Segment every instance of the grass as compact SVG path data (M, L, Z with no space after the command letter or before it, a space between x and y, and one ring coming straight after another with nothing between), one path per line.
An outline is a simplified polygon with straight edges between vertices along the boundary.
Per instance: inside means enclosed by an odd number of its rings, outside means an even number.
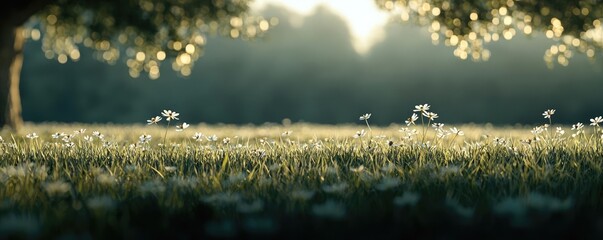
M4 140L0 147L0 238L46 238L75 237L144 239L161 238L175 239L227 237L238 238L348 238L364 237L395 238L462 238L475 236L495 238L515 236L563 238L574 237L601 238L603 234L598 224L603 220L603 177L603 146L598 128L584 127L585 133L574 137L567 126L551 126L533 135L529 126L498 127L479 125L461 125L464 135L449 135L439 138L431 127L416 126L417 134L408 137L411 130L399 131L402 126L372 127L367 135L353 138L362 125L316 125L308 124L249 126L214 125L196 125L178 133L156 125L80 125L40 124L27 126L24 136L1 133ZM195 132L217 136L216 141L195 141L192 137ZM65 140L50 137L57 132L72 133L79 129L88 129ZM138 140L141 134L152 135L150 142ZM39 138L28 138L25 134L36 132ZM553 127L561 127L567 131L562 135ZM93 136L92 131L99 131L104 137Z

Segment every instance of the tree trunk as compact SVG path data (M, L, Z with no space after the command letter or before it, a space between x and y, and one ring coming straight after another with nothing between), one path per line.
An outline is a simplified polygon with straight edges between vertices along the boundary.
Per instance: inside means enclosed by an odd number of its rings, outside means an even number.
M23 62L23 49L25 41L23 34L23 28L19 26L15 26L10 24L0 24L0 129L4 127L9 127L15 131L21 129L23 122L21 114L21 104L19 88L20 75Z

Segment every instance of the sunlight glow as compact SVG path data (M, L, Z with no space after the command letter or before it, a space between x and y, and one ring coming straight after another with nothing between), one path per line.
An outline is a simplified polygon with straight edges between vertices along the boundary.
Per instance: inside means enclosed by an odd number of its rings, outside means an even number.
M303 16L311 15L318 6L324 6L331 10L336 14L342 17L347 24L353 39L352 42L355 49L358 53L363 54L369 51L373 44L383 39L384 35L383 27L388 21L390 15L387 12L380 10L374 2L370 0L359 1L339 0L256 0L251 8L259 11L268 5L280 6L288 9ZM296 19L289 19L294 21Z

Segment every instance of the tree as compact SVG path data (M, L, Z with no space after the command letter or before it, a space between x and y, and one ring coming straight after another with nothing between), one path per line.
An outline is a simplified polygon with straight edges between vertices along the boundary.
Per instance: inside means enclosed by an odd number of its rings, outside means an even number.
M428 27L431 33L431 40L435 43L442 41L447 45L455 48L454 55L462 59L487 60L490 56L490 52L484 47L487 43L504 39L509 40L520 34L530 35L537 31L544 33L546 37L558 42L544 53L544 59L548 66L552 67L556 63L566 66L574 52L585 53L590 59L594 58L596 52L603 48L603 27L602 23L603 15L603 6L600 0L554 1L524 0L520 1L510 0L469 0L465 1L455 0L427 0L423 1L405 0L375 0L376 4L383 9L400 15L399 19Z
M270 28L270 22L262 18L248 15L250 0L105 0L101 1L89 0L22 0L0 9L3 19L0 23L0 87L0 128L7 126L15 130L21 128L22 124L19 85L20 72L23 61L23 47L26 39L42 40L43 51L47 58L54 58L63 63L70 60L77 61L80 57L79 47L87 47L95 50L97 59L113 65L124 55L132 77L137 77L143 72L148 73L149 78L154 79L159 78L161 62L172 59L172 68L184 76L190 75L194 62L202 56L207 34L214 34L235 38L249 39L259 36Z

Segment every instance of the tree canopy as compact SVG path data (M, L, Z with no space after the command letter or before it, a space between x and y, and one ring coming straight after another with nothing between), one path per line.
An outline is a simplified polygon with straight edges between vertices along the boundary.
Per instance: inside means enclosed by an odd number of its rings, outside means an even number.
M603 5L600 0L590 0L568 1L551 0L547 1L529 0L516 1L512 0L490 0L486 1L476 0L465 1L455 0L376 0L377 5L384 9L399 14L400 21L408 21L427 26L432 33L431 40L435 43L442 41L447 45L455 48L454 55L462 59L487 60L490 56L490 52L484 47L485 43L502 39L510 40L518 34L530 35L536 31L544 32L547 38L560 40L558 44L553 46L545 52L544 59L551 68L556 63L563 65L567 65L574 52L584 53L592 59L597 51L603 49Z
M167 59L172 59L172 69L185 76L190 75L195 60L202 56L207 34L216 34L227 37L248 39L261 35L270 28L270 22L262 17L250 16L248 13L250 0L165 0L161 1L143 0L108 0L104 1L86 0L59 0L49 5L35 17L31 23L35 24L24 35L34 39L42 38L44 55L48 58L55 58L60 62L71 60L77 61L80 57L80 47L84 46L96 50L97 59L112 64L124 56L130 71L130 76L137 77L143 72L147 73L153 79L160 77L159 66Z
M144 71L152 80L160 77L160 65L168 59L172 60L171 67L181 75L188 76L196 60L202 56L207 34L214 34L236 38L253 38L262 34L270 28L271 22L265 19L248 15L250 0L105 0L101 1L89 0L24 0L11 4L0 10L4 18L0 25L0 103L0 128L6 125L18 130L22 124L19 81L23 59L23 46L26 38L42 39L44 55L48 58L55 58L62 63L72 60L77 61L80 57L82 46L94 49L99 60L112 64L123 57L129 69L129 76L138 77Z

